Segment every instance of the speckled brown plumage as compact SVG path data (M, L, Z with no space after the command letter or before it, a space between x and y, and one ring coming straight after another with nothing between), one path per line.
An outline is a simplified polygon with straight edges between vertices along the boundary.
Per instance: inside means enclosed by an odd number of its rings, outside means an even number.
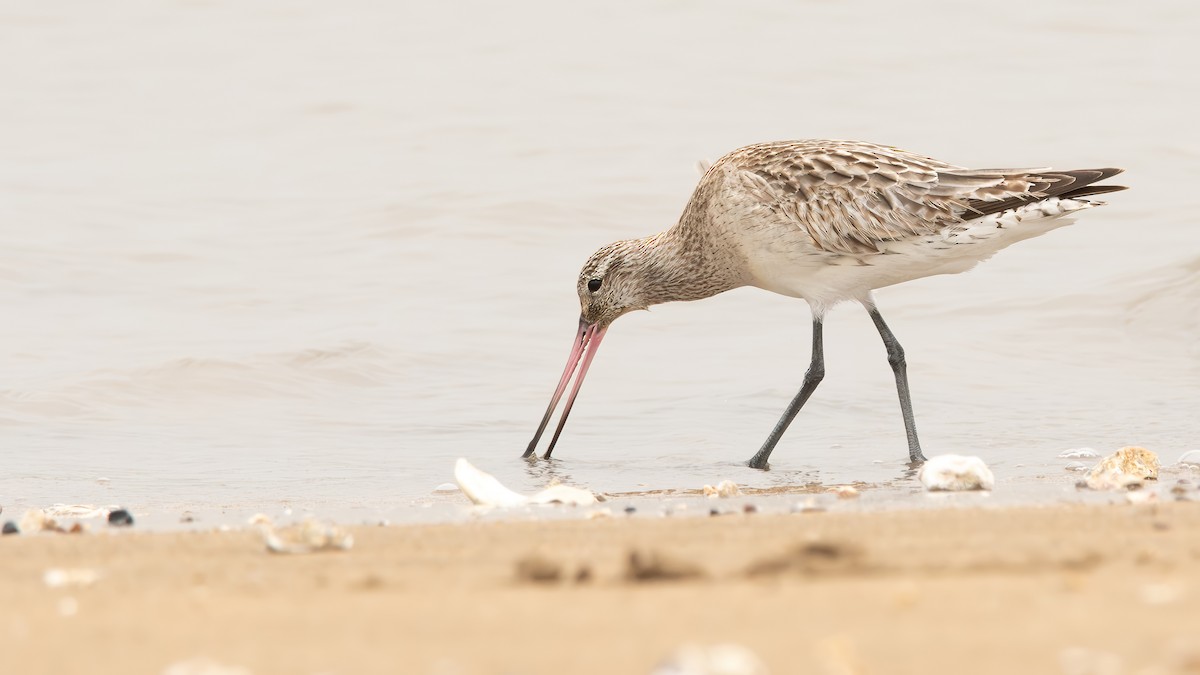
M823 308L837 299L861 299L869 289L850 284L841 298L836 288L806 295L803 289L791 292L765 279L757 258L772 255L790 257L798 268L809 264L830 267L877 265L879 256L897 252L898 244L926 242L930 251L956 244L990 238L986 231L951 240L946 238L970 229L970 221L1052 199L1069 207L1063 213L1096 205L1078 198L1124 188L1091 184L1119 173L1119 169L1056 171L1045 169L968 169L892 147L857 141L801 140L750 145L726 154L706 170L676 226L655 236L613 243L597 251L585 264L577 281L584 317L606 325L623 313L667 301L700 299L746 284L804 297ZM594 278L604 280L599 292L588 292L587 283ZM927 265L928 273L954 272L960 269L939 270L936 258ZM958 253L987 255L980 247ZM905 280L880 279L879 286ZM906 272L913 279L925 274Z

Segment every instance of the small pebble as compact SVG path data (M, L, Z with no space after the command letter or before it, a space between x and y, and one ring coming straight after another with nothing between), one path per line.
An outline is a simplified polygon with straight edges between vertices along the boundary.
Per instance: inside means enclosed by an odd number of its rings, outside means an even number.
M181 514L179 522L182 523L191 523L195 521L195 516L190 512L185 511L183 514Z
M717 516L721 515L721 513L719 509L715 508L711 508L709 512L710 517L711 516Z
M635 513L637 509L633 506L627 506L623 509L625 513L631 515Z
M743 512L747 514L757 513L758 509L756 505L749 503L743 504Z
M110 526L123 527L132 526L134 522L132 515L126 509L117 509L109 512L107 519Z
M5 522L2 530L2 534L5 535L19 534L19 529L15 522L10 520Z

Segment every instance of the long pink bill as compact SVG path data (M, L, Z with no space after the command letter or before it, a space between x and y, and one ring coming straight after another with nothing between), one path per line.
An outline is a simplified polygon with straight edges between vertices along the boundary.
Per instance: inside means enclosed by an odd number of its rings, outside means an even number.
M571 378L579 367L579 372L559 423L556 428L550 444L544 456L549 457L564 427L582 383L602 339L607 329L599 329L595 324L588 324L581 316L577 334L565 367L557 387L534 436L523 455L527 458L534 454L538 443Z

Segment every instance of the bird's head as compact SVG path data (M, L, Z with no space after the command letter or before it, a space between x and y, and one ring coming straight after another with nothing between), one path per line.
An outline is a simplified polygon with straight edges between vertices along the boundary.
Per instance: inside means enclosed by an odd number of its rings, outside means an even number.
M575 382L545 456L549 457L561 433L589 367L609 326L619 317L631 311L647 308L654 300L648 291L653 285L647 282L653 277L647 263L655 237L646 239L620 241L601 248L586 261L577 280L577 291L580 299L581 311L577 332L568 360L556 389L532 441L525 452L525 457L531 456L555 409L573 375L578 371Z
M650 305L645 266L644 240L628 240L614 243L600 249L589 258L582 268L577 281L577 290L580 300L582 321L603 331L619 317L631 311L646 309Z

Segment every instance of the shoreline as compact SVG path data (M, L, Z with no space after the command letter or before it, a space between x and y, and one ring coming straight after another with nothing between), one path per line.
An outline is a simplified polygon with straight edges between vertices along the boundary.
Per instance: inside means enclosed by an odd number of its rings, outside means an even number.
M269 554L255 531L163 532L107 531L90 534L17 536L0 539L6 574L1 575L0 671L16 673L106 672L157 673L200 657L253 673L646 673L683 644L735 643L757 654L773 673L1066 672L1068 660L1119 661L1124 671L1173 673L1200 666L1194 635L1200 588L1200 501L1175 501L1150 504L1010 506L794 513L738 513L717 517L481 521L349 528L356 541L352 550L298 555ZM94 577L51 589L47 570L92 570Z

